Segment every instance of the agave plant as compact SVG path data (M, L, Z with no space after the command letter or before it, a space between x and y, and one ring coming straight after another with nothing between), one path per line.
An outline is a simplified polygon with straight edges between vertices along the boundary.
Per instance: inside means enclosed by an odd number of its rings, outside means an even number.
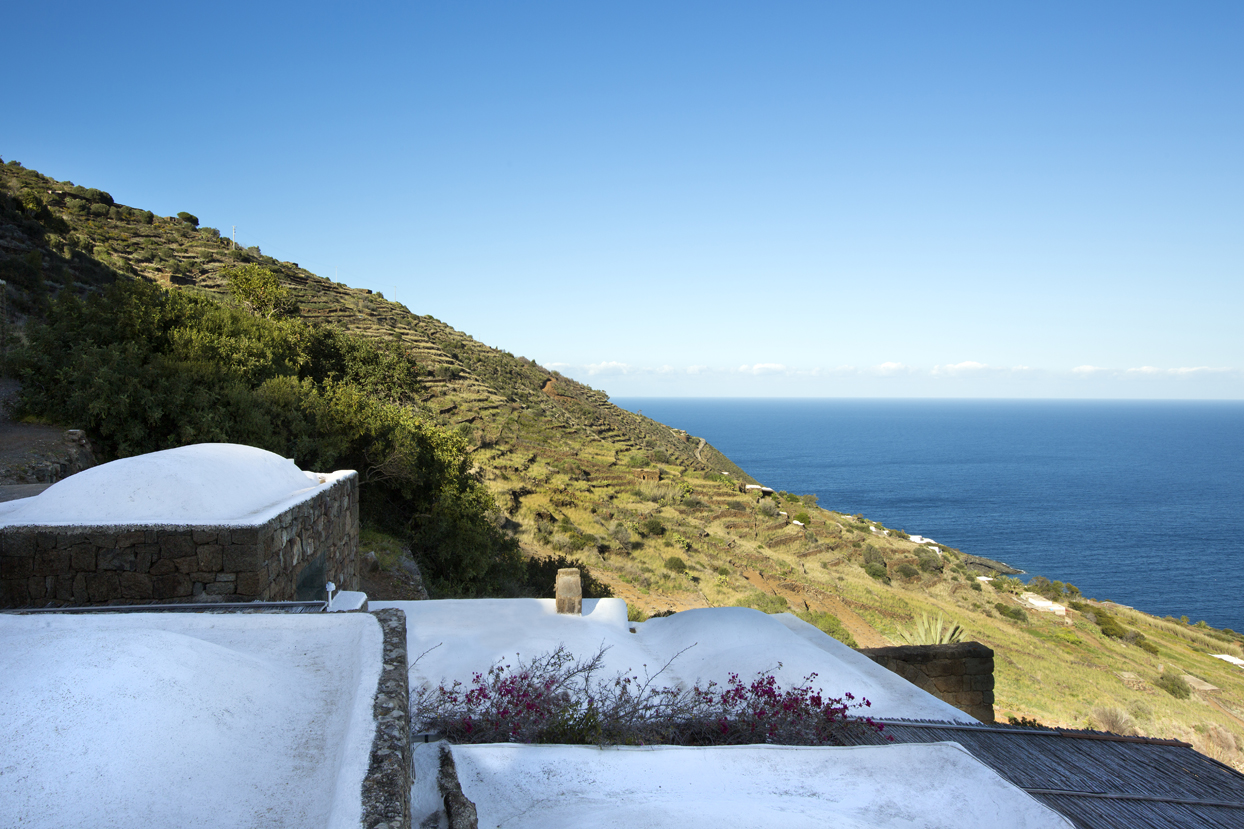
M898 637L908 644L913 645L947 644L956 643L962 641L965 631L960 625L956 624L947 625L940 613L934 622L927 614L922 614L913 627L907 630L898 631Z

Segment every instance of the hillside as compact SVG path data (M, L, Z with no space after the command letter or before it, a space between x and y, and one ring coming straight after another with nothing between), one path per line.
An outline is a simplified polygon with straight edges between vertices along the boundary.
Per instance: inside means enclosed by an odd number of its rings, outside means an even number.
M1241 636L1087 599L1059 582L1038 583L1040 591L1064 603L1077 602L1065 619L1037 611L1018 596L1023 587L1014 579L976 580L999 572L966 552L914 541L903 531L821 507L813 497L742 489L754 481L706 441L613 406L605 394L475 339L370 291L354 289L264 255L258 248L238 249L192 216L164 217L115 203L107 193L51 179L11 162L0 166L0 279L7 280L7 336L19 339L25 319L45 315L50 300L62 292L95 293L117 279L136 279L232 303L222 272L245 262L269 268L290 289L302 319L397 344L416 368L418 396L409 402L424 417L464 436L472 447L475 473L497 500L496 523L516 538L527 556L564 555L578 560L637 612L652 613L710 605L748 604L770 612L793 609L842 639L864 647L894 644L925 616L945 618L997 652L997 714L1074 727L1092 726L1189 740L1206 753L1244 769L1244 672L1211 654L1244 655ZM385 568L374 583L405 599L398 540L371 535ZM1193 677L1185 698L1181 681Z

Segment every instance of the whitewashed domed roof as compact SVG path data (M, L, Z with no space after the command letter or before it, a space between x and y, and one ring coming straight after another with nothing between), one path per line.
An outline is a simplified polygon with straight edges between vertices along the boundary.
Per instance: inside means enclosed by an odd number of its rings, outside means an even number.
M262 449L244 445L215 443L192 445L118 460L80 472L57 483L35 497L0 504L0 526L49 526L224 525L260 523L289 505L296 503L338 476L323 476L300 470L293 461Z

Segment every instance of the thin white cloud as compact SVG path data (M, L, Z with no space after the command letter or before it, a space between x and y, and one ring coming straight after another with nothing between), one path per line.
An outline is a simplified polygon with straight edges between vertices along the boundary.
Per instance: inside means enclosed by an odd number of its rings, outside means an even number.
M974 361L965 361L957 364L941 365L935 366L931 372L935 375L955 375L978 372L992 368L986 364Z
M698 365L692 365L694 366L689 366L686 370L687 373L693 375L699 374L708 370L708 366Z
M1186 376L1202 374L1210 374L1227 373L1234 370L1230 368L1202 366L1166 369L1150 366L1139 367L1126 369L1126 374L1136 376Z
M1110 369L1088 365L1082 365L1072 369L1072 373L1075 374L1085 376L1090 376L1098 373L1111 371Z
M900 374L907 374L911 373L915 370L899 362L886 362L870 368L871 373L883 376L892 376Z
M631 366L625 363L614 361L606 361L601 363L589 364L584 367L587 371L589 375L610 375L629 374L632 370Z
M755 375L779 373L784 372L786 368L785 364L771 363L760 363L753 365L741 365L738 370L741 373L749 373Z

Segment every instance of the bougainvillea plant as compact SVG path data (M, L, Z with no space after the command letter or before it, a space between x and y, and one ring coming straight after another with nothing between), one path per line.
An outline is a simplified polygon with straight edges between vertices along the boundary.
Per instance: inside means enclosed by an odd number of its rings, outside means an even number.
M460 743L514 742L613 745L727 745L736 744L829 745L844 744L847 732L856 728L880 733L884 725L851 713L871 704L848 693L841 698L828 697L812 686L817 674L808 675L800 685L783 689L771 673L761 672L750 683L731 673L724 688L713 682L686 690L658 685L656 681L671 663L641 681L638 676L620 673L607 680L599 678L606 648L581 661L561 647L528 661L517 659L514 666L500 661L466 682L426 686L415 693L412 714L415 726Z

